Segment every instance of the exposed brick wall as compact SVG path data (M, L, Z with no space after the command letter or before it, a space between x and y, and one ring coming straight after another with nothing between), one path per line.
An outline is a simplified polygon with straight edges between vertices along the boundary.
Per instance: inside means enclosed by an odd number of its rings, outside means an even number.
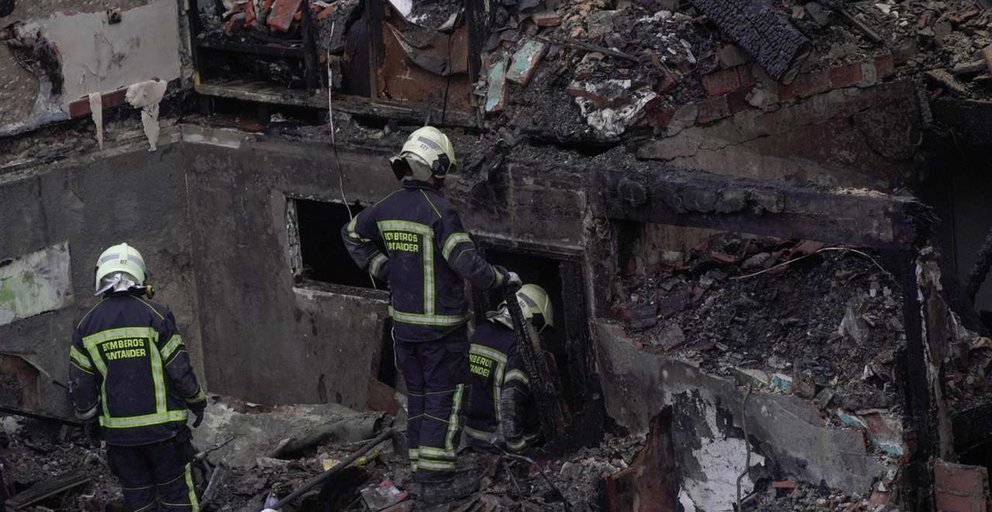
M940 460L935 464L934 473L936 487L935 491L937 508L941 512L988 512L989 488L988 470L984 467L955 464Z
M895 74L893 56L887 53L863 62L852 63L801 74L791 84L783 84L771 79L757 64L751 63L723 68L703 76L701 82L707 97L694 104L697 110L696 123L705 124L715 122L747 109L760 108L777 103L804 99L838 89L852 87L870 87ZM677 108L653 108L649 106L647 123L659 129L668 129L674 118Z

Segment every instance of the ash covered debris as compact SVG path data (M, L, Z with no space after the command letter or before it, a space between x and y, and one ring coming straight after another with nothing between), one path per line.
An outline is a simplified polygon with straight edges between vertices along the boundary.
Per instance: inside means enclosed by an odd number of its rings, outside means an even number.
M865 252L826 248L815 242L792 243L766 239L749 239L718 235L683 257L678 254L655 275L625 279L626 301L615 306L628 318L628 327L646 350L659 351L687 361L714 375L721 375L816 401L823 409L839 407L854 411L875 408L897 408L902 396L896 366L905 344L902 322L902 297L900 285Z
M107 465L105 451L85 437L81 428L44 420L28 419L12 416L0 416L0 499L0 504L9 499L9 507L16 503L23 504L26 510L92 510L94 506L100 507L121 499L119 488ZM48 498L38 499L31 491L63 478L77 474L90 476L88 482L54 494Z

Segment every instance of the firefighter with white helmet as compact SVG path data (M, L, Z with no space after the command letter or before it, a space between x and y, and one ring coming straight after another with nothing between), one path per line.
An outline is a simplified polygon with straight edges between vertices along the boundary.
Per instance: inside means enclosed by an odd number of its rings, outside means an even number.
M206 395L199 385L169 307L149 300L144 259L134 247L122 242L105 250L98 258L95 271L95 291L102 298L77 322L70 349L70 398L77 416L89 425L98 422L102 435L108 446L108 461L112 471L121 482L125 504L129 510L197 511L199 507L193 486L190 466L194 453L187 421L187 408L197 417L193 427L200 425L206 405Z
M472 339L469 356L473 390L470 402L466 408L466 420L465 433L470 444L484 449L498 444L501 437L510 451L521 451L539 438L540 426L535 402L530 391L528 374L516 347L518 342L508 308L505 302L488 315L489 322L478 325ZM554 313L550 298L543 288L535 284L525 284L515 294L525 321L530 321L539 334L554 326Z
M375 205L360 212L342 230L342 237L354 262L377 278L388 282L391 293L390 311L397 359L405 379L408 392L408 450L415 481L423 482L424 496L430 488L443 489L455 481L456 457L461 429L459 416L468 378L468 344L466 324L469 318L464 292L465 279L476 287L488 289L520 284L516 274L488 263L479 255L456 210L441 192L445 178L458 167L453 144L446 135L434 127L426 126L412 132L397 155L390 159L392 170L403 186Z

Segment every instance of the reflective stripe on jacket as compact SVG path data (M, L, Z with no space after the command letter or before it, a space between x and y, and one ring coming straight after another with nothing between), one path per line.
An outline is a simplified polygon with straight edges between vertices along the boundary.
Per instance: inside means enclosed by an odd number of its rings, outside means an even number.
M377 204L362 211L342 229L342 238L352 258L360 268L366 268L376 277L389 283L391 294L390 313L394 321L395 339L412 342L436 340L466 323L468 319L463 279L480 288L493 288L502 285L505 276L481 257L452 205L432 186L424 182L405 180L401 189L391 194Z
M516 347L517 339L513 330L492 322L483 322L478 325L472 338L469 352L471 381L474 386L467 414L481 426L489 427L477 433L466 428L468 435L484 441L497 427L501 430L509 448L514 451L522 449L526 445L525 436L530 431L539 430L539 423L525 367Z
M133 293L114 293L105 297L84 316L77 325L69 351L70 363L70 398L78 417L86 421L98 416L105 441L110 445L129 446L149 444L173 438L187 420L187 403L205 400L206 396L198 384L173 316L168 308Z

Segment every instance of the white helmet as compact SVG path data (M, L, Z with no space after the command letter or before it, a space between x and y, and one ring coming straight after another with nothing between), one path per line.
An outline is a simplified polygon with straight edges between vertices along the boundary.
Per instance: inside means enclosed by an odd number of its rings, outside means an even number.
M554 319L553 306L547 293L541 286L534 284L524 284L515 294L525 319L531 321L540 333L546 327L554 327ZM513 329L512 319L505 302L499 305L496 313L490 319Z
M431 126L425 126L412 132L404 144L400 153L389 160L397 179L402 179L410 174L415 180L425 181L432 176L443 179L448 173L456 171L457 163L453 146L447 136L439 130Z
M136 284L144 285L146 269L142 256L137 250L125 243L121 243L110 247L101 254L97 262L95 276L95 289L98 293L103 287L101 283L103 279L115 273L124 273L133 277Z

